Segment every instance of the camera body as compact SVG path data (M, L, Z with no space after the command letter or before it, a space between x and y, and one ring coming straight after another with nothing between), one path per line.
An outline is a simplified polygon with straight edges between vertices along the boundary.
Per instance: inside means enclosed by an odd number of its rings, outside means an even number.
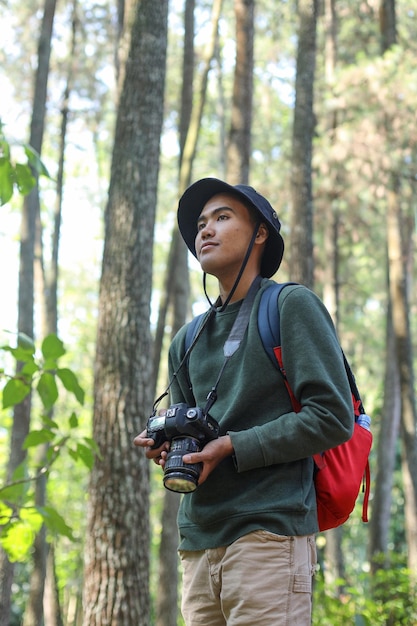
M198 407L190 407L185 403L179 403L170 406L164 415L149 417L147 425L147 437L152 438L154 442L153 449L159 448L166 441L170 442L170 447L164 467L164 486L169 490L181 493L193 492L197 486L202 467L201 463L192 464L184 463L182 459L185 454L201 451L208 442L219 437L219 425L215 419Z

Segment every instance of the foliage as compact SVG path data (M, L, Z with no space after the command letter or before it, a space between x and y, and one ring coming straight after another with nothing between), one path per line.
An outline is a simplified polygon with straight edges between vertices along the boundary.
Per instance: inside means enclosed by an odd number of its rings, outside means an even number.
M318 574L314 593L313 610L313 626L337 626L341 624L363 626L408 626L417 622L417 590L415 576L405 567L403 559L397 558L391 564L389 569L380 568L373 576L368 572L363 572L356 577L354 583L343 580L336 580L332 586L326 584L322 572Z
M77 377L71 369L60 366L60 360L66 352L62 342L56 335L49 335L43 340L39 356L33 341L22 333L17 336L17 345L13 347L6 345L1 347L2 352L11 354L17 364L16 373L12 375L6 373L5 369L0 369L0 380L4 383L2 389L2 405L3 413L27 399L35 390L40 403L40 428L32 429L26 438L24 445L26 451L43 448L46 452L42 465L34 470L30 467L28 455L0 488L0 516L1 530L0 543L12 561L21 561L25 559L36 535L43 523L51 533L65 536L72 541L73 537L72 530L54 507L47 505L40 507L35 505L33 484L48 474L65 447L73 461L81 461L88 469L92 468L95 455L98 451L94 441L88 437L77 435L79 420L75 411L71 411L65 420L55 420L52 411L64 390L72 394L81 406L84 402L84 391L79 384Z
M26 162L17 161L12 152L12 147L5 137L3 130L3 125L0 119L0 206L7 203L11 199L15 189L22 195L28 195L36 183L35 172L39 175L49 176L48 172L39 155L32 147L26 144L21 144L13 147L16 148L21 148L26 158Z

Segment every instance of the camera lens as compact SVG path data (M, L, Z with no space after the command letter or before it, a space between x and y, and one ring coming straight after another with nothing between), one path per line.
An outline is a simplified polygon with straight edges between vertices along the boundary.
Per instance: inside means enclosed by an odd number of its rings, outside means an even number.
M173 438L167 457L164 470L164 486L171 491L182 493L188 493L194 491L197 487L202 465L201 463L193 464L185 464L183 461L183 456L188 453L197 452L201 451L199 441L191 437Z

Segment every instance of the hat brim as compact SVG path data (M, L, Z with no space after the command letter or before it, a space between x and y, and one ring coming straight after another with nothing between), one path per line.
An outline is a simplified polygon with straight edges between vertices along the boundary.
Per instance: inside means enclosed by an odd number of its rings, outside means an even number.
M284 242L282 236L276 229L276 225L272 223L271 218L260 209L244 191L219 179L213 178L204 178L191 185L184 193L180 199L178 209L178 225L182 236L190 252L196 257L195 240L197 233L197 221L206 203L214 196L221 193L229 193L241 199L244 204L252 206L259 214L262 220L267 224L269 233L261 263L261 275L268 278L275 274L281 263L284 251Z

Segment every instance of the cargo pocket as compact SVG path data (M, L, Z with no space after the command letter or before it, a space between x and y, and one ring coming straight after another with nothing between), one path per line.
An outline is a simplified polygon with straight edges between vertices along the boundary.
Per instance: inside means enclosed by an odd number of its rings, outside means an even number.
M307 575L299 574L295 574L293 580L293 593L311 593L312 589L312 580L311 576Z

